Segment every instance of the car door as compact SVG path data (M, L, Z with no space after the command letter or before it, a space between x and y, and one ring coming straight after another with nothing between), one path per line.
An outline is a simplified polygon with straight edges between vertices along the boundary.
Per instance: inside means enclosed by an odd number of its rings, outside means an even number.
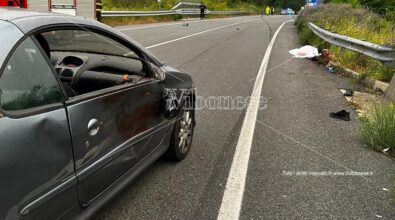
M56 219L74 208L78 208L77 187L77 181L74 170L72 148L66 111L63 104L64 97L60 86L46 59L33 39L28 37L19 44L2 66L0 73L0 196L0 219Z
M78 95L66 102L74 150L75 166L78 179L78 193L80 203L84 206L89 206L99 195L113 184L123 175L145 158L157 147L164 142L167 122L162 114L162 94L163 90L158 79L151 77L146 72L147 76L141 83L130 85L122 85ZM86 51L91 51L95 48L108 48L108 43L113 43L110 35L103 36L97 33L85 32L87 33L78 33L73 41L75 47L81 46ZM119 50L124 46L114 41L114 50ZM95 40L100 40L101 44L94 45ZM80 42L88 39L90 44ZM131 50L123 52L129 54L134 52ZM99 59L98 64L107 58Z

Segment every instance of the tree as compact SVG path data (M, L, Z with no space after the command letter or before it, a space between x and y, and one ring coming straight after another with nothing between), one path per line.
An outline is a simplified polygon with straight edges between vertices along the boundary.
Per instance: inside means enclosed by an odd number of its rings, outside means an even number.
M393 0L360 0L361 4L368 7L370 9L381 14L383 14L387 12L388 11L395 11L395 1Z

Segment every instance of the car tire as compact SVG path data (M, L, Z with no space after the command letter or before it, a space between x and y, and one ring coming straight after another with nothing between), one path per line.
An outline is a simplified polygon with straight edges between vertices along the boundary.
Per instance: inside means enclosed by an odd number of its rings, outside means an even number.
M195 124L195 113L193 109L186 109L183 104L177 115L175 125L172 133L169 147L165 155L169 160L176 161L182 161L188 154L190 150L192 143Z

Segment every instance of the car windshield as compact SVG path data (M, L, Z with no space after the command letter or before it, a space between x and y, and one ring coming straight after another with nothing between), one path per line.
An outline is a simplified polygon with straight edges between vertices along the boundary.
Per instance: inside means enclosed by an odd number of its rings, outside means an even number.
M0 43L1 41L0 48L0 67L2 67L5 60L7 56L12 49L13 47L18 41L20 39L24 36L23 35L15 26L8 22L2 21L0 19L0 34L1 32L0 39Z
M103 35L100 35L90 31L80 30L58 30L47 32L42 34L46 39L50 47L51 51L72 51L85 52L99 54L106 54L120 56L137 57L137 55L130 49L116 41L110 38Z

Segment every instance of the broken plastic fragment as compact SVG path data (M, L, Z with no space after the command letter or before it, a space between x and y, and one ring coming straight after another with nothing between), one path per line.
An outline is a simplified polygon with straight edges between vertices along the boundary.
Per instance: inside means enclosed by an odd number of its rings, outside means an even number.
M300 48L291 50L288 52L295 58L312 58L318 56L320 56L319 52L318 54L318 49L309 45L307 45Z
M376 217L380 218L384 217L383 216L375 214Z
M388 152L390 149L391 148L387 148L383 150L384 153Z
M381 188L385 191L391 191L387 188Z
M340 92L345 96L353 96L354 95L354 91L350 89L340 89Z

